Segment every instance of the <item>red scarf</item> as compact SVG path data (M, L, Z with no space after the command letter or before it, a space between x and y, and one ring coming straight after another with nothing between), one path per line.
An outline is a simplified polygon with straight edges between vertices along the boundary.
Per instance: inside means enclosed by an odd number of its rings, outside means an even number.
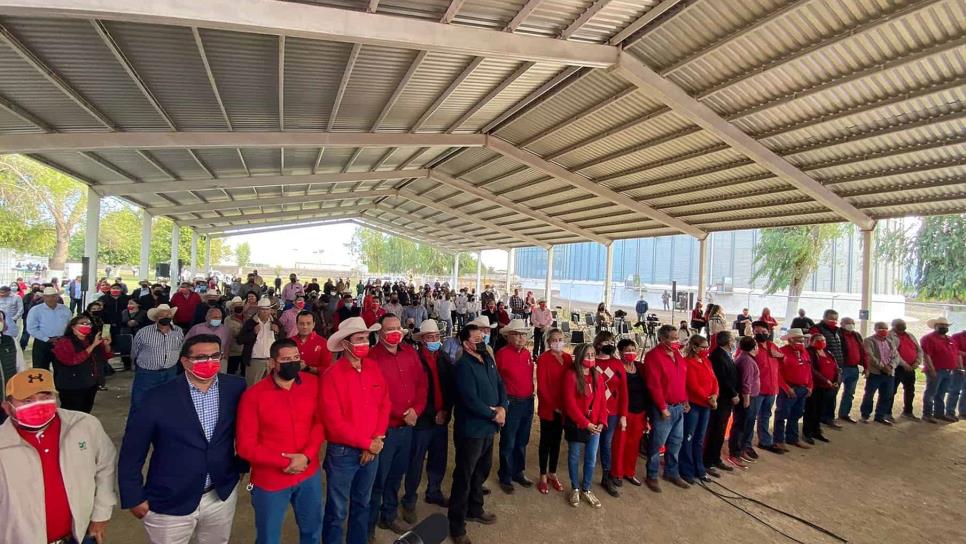
M434 407L436 412L440 412L443 408L443 398L437 363L437 353L431 352L423 346L421 349L424 357L430 370L432 381L434 396Z

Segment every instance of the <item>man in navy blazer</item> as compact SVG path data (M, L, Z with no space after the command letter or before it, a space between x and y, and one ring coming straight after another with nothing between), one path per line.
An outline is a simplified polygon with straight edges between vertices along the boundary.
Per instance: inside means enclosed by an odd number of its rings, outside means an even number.
M184 341L179 358L186 372L174 380L151 390L127 426L119 457L118 472L121 506L143 522L149 541L153 544L186 544L194 538L200 544L228 543L237 500L236 486L246 467L235 451L235 433L237 408L246 384L243 378L219 373L222 358L220 340L215 335L199 335ZM153 448L146 483L141 474L150 448Z

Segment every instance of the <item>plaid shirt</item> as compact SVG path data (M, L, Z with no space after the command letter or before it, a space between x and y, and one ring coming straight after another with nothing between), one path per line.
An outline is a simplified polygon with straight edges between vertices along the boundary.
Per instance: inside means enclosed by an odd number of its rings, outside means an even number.
M209 388L207 392L203 392L194 386L190 381L188 382L191 399L198 416L199 421L202 427L206 440L210 441L218 422L219 414L219 382L217 376ZM209 488L212 484L210 474L206 474L205 489Z
M138 331L133 340L131 356L137 366L145 370L160 370L174 367L178 361L181 348L184 341L184 332L177 326L172 325L171 331L166 334L161 332L156 323Z

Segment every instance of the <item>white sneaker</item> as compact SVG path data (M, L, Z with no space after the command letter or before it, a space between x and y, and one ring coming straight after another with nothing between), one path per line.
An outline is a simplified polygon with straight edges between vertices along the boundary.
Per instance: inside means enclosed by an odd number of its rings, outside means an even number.
M598 509L602 507L601 503L591 491L582 491L581 495L585 501L589 503L593 508Z
M580 498L580 493L577 489L573 489L569 497L569 502L571 506L575 508L579 506Z

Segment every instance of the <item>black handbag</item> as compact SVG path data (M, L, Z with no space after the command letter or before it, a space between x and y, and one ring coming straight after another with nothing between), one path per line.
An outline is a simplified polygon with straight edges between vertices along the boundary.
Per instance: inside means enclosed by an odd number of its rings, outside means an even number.
M563 427L565 439L569 442L588 443L591 437L591 432L586 428L580 428L575 421L565 415L564 418ZM592 415L594 406L594 400L596 400L596 391L594 391L594 396L587 414L588 418Z

